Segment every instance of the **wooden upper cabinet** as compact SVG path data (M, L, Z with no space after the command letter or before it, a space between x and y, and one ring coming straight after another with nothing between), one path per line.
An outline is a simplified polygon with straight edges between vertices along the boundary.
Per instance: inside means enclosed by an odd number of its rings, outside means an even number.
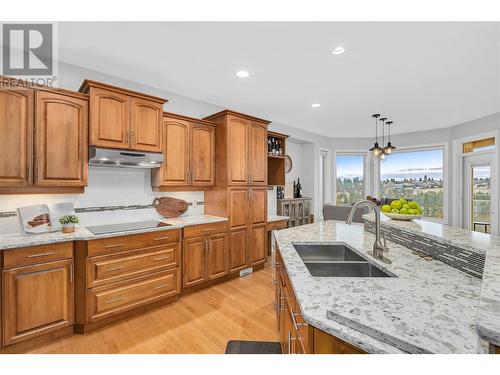
M111 148L128 148L130 135L129 131L130 127L130 97L120 93L98 88L92 88L90 96L90 145L95 146Z
M191 128L190 150L191 150L190 158L191 184L194 186L211 186L215 184L215 128L211 126L192 123Z
M98 82L85 80L80 88L80 92L88 93L90 97L90 145L100 147L126 149L149 152L161 152L161 144L162 107L166 100L153 96L140 93Z
M210 187L215 185L215 125L209 122L171 113L164 113L161 139L162 151L166 159L160 168L152 171L152 185L159 190L177 190L188 187Z
M74 322L73 285L73 260L65 260L18 268L3 271L3 293L2 300L4 309L2 322L3 330L3 345L13 344L46 334L59 329L71 326Z
M36 136L35 159L35 186L85 186L87 182L87 172L88 166L87 162L88 106L88 100L45 91L37 91L36 96L36 121L35 132Z
M267 129L266 125L251 121L249 127L249 176L251 185L267 185Z
M228 155L227 170L228 168L228 184L233 185L246 185L249 183L248 160L248 152L249 146L248 133L249 121L245 119L233 116L228 116L228 135L227 139Z
M131 147L136 150L154 152L161 152L161 127L163 110L161 103L153 102L140 98L131 97Z
M165 160L160 168L152 173L154 186L188 186L189 182L189 123L186 121L165 117L163 122L162 135L163 152Z
M4 156L0 158L0 186L5 187L18 187L31 185L32 147L32 139L34 118L33 103L33 90L19 89L0 89L0 147Z

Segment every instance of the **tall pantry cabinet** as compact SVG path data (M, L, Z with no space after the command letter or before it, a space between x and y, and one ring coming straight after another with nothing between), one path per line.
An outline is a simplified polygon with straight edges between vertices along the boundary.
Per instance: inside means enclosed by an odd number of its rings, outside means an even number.
M235 273L245 268L261 265L266 262L267 236L266 228L267 220L267 129L268 121L231 111L227 110L211 115L205 119L217 124L216 133L216 185L212 190L205 192L205 213L228 217L229 221L229 273Z

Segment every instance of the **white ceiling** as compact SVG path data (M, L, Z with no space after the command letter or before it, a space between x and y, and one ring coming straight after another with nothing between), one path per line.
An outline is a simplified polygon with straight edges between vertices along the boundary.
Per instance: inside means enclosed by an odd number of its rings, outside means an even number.
M61 23L59 27L60 59L69 63L201 100L291 126L334 137L364 137L373 135L372 113L379 112L395 120L395 134L450 126L500 111L500 32L499 23L371 23L367 22L289 23ZM341 43L347 51L341 56L332 55L330 51ZM234 73L240 69L248 70L252 75L244 80L237 78ZM321 108L311 109L311 103L321 103Z

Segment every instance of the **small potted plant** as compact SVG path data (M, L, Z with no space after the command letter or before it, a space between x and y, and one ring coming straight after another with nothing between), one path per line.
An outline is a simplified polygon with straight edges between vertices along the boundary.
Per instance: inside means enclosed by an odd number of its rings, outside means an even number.
M75 225L79 223L79 218L75 215L63 215L59 220L62 226L62 232L65 233L73 233L75 230Z

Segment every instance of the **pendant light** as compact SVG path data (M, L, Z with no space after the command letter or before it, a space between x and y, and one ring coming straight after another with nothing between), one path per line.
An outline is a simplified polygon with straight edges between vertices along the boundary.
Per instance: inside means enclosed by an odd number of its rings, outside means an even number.
M387 121L386 123L388 127L388 141L387 145L384 150L386 154L391 155L389 154L393 153L391 152L397 148L391 144L391 139L390 135L391 127L393 123L393 121Z
M380 146L379 148L378 139L378 124L377 120L380 116L380 114L373 114L372 117L373 118L375 119L376 137L375 142L373 147L368 150L374 153L372 154L376 157L379 157L383 152L383 150Z

